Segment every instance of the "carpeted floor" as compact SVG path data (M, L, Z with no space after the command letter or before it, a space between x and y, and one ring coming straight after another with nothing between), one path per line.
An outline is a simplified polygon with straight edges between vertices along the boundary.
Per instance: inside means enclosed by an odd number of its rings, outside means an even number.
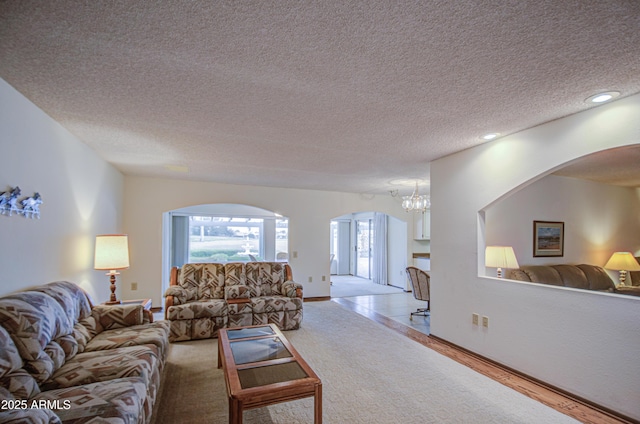
M399 334L342 307L334 302L305 303L304 319L301 330L285 332L286 336L321 378L323 383L323 418L325 423L363 423L402 424L421 423L572 423L576 421ZM153 423L226 423L228 406L222 370L217 369L217 339L172 344L164 382L158 397ZM244 422L259 424L279 423L288 424L313 422L313 399L309 398L244 412Z

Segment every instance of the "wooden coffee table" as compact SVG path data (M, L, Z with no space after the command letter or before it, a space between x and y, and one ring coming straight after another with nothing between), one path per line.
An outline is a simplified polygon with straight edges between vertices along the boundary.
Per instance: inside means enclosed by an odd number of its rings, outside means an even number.
M320 379L283 335L276 325L265 325L220 329L218 336L218 368L223 368L229 401L229 424L242 424L244 410L314 396L314 423L322 424L322 384Z

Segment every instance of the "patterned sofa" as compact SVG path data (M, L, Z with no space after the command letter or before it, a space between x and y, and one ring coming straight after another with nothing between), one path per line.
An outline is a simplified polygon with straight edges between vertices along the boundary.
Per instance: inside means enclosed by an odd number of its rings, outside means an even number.
M285 262L253 262L245 263L235 262L233 263L198 263L186 264L172 269L170 285L165 294L165 317L170 323L170 342L217 337L217 333L220 328L274 323L282 330L298 329L302 321L303 313L302 285L293 282L291 267Z
M141 305L93 306L85 292L75 284L68 282L54 282L34 289L0 297L0 415L0 422L25 423L149 423L167 355L169 327L166 321L151 322Z

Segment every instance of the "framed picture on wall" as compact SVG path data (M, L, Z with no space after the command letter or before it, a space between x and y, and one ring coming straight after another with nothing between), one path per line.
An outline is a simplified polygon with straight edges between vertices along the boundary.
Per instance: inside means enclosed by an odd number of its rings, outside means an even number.
M562 257L564 253L564 222L542 221L533 221L533 242L534 240L533 253L533 257Z

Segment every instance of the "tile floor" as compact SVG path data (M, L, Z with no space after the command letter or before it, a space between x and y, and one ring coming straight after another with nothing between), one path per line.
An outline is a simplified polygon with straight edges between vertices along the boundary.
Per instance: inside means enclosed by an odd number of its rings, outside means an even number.
M368 311L374 312L401 323L425 334L429 335L430 323L430 317L414 316L412 321L409 313L426 306L426 302L415 299L411 293L395 287L377 285L368 280L350 276L332 276L331 298L340 298L344 301L348 301Z

